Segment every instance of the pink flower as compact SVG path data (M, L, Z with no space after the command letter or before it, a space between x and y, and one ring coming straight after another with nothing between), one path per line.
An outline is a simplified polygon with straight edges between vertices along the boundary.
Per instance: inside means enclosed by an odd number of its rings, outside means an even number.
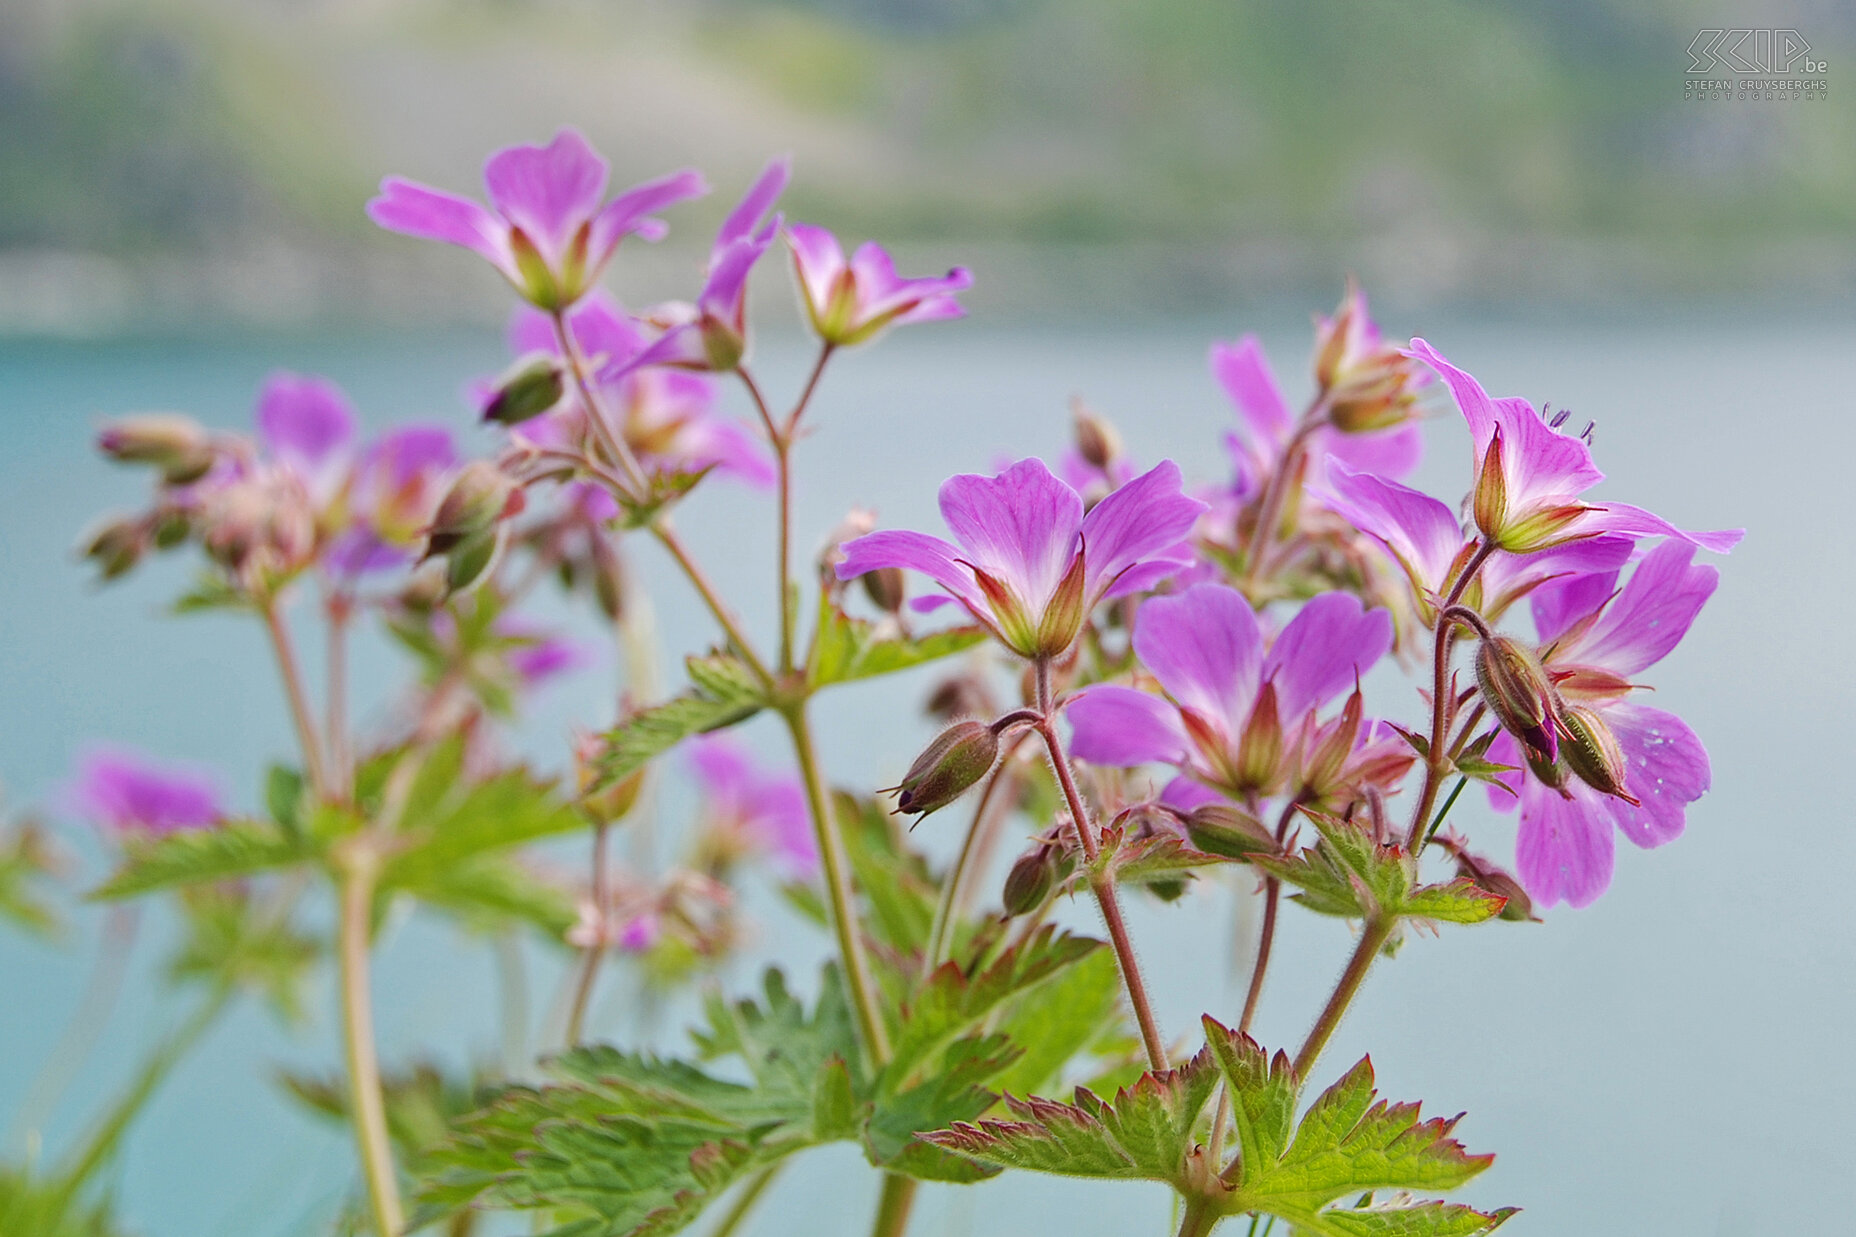
M945 276L909 279L898 276L889 252L873 242L865 242L847 261L840 243L831 232L815 225L795 223L787 228L802 296L813 329L824 343L843 346L866 342L891 325L964 317L955 295L971 286L972 278L967 268L954 267Z
M594 285L622 238L633 233L652 241L664 235L665 227L652 213L708 191L699 174L686 170L635 187L602 204L608 180L608 165L574 129L562 129L547 147L513 146L494 153L485 164L484 178L491 206L397 177L384 179L380 195L367 204L368 215L380 226L403 233L467 247L490 261L526 299L545 310L560 310L576 302Z
M1055 656L1068 647L1097 601L1148 589L1193 561L1185 540L1206 505L1181 493L1180 470L1169 460L1108 494L1085 514L1083 498L1036 459L1026 459L992 477L964 474L951 478L940 487L940 508L959 545L916 531L878 531L846 543L836 572L843 581L880 568L897 567L927 574L1009 647L1025 657Z
M1072 754L1094 764L1123 767L1165 762L1183 774L1162 796L1177 807L1190 807L1221 794L1241 799L1285 790L1307 747L1329 734L1317 721L1318 711L1367 671L1391 648L1392 624L1384 610L1366 611L1355 596L1325 593L1306 603L1273 641L1267 643L1256 613L1241 593L1220 585L1200 585L1177 594L1149 599L1139 609L1134 636L1135 653L1167 695L1116 685L1088 687L1070 702L1066 711L1074 731ZM1344 738L1349 756L1386 739L1369 726Z
M745 749L735 739L719 734L692 738L687 747L689 763L698 780L705 826L728 841L727 849L770 851L793 878L809 878L817 871L818 858L802 784L794 774L770 774L756 767Z
M1539 905L1588 905L1608 888L1613 868L1614 828L1639 847L1658 847L1683 833L1686 807L1710 787L1709 757L1696 735L1674 714L1636 703L1630 677L1663 659L1685 635L1719 580L1714 567L1693 564L1694 547L1671 539L1642 559L1621 591L1616 570L1570 577L1543 585L1530 599L1544 664L1565 706L1581 710L1587 728L1600 727L1614 742L1622 793L1605 794L1560 765L1548 769L1530 768L1518 744L1504 732L1488 752L1491 759L1518 769L1502 777L1512 794L1491 790L1497 808L1521 810L1516 867L1526 890Z
M1413 339L1409 355L1427 363L1443 377L1472 432L1476 476L1473 505L1478 529L1504 550L1526 554L1607 532L1636 537L1669 535L1716 552L1730 551L1743 535L1740 530L1690 533L1639 507L1617 503L1589 504L1578 497L1605 478L1593 463L1589 446L1583 438L1559 432L1564 415L1550 425L1526 400L1516 397L1491 399L1473 377L1450 363L1423 339Z
M99 747L82 755L71 793L74 809L114 832L159 835L190 828L202 828L217 824L224 816L217 786L210 774L197 768L157 763L130 749Z

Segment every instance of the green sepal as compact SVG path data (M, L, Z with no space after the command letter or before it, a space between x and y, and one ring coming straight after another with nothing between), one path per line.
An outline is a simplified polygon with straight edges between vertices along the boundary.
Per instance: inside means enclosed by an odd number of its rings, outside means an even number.
M1305 811L1319 834L1316 844L1290 856L1253 856L1251 863L1300 891L1293 897L1317 913L1349 918L1372 919L1407 918L1477 924L1498 915L1507 900L1462 878L1438 884L1417 885L1417 861L1400 845L1378 842L1364 824L1345 821L1319 812Z
M714 464L695 469L653 470L647 475L647 490L642 496L614 495L621 509L619 526L626 529L643 528L690 493L712 471Z

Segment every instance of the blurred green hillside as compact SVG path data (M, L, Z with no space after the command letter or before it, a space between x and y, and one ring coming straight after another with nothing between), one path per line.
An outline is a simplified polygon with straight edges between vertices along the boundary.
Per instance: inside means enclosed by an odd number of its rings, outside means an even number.
M1828 102L1683 101L1686 50L1710 8L1623 0L1391 3L1309 0L0 0L0 327L65 329L141 315L282 318L308 313L411 313L431 299L401 291L432 272L459 281L452 311L469 317L497 301L492 288L368 229L358 206L388 170L470 190L488 149L578 124L630 179L694 162L728 194L772 151L798 156L792 212L895 241L927 262L958 256L1006 276L981 292L1004 309L1062 313L1122 303L1185 312L1275 290L1332 287L1346 268L1406 299L1603 301L1652 295L1826 301L1856 288L1856 116L1844 83L1856 7L1771 4L1745 22L1798 28L1830 65ZM688 265L675 242L644 264L646 285ZM684 213L681 243L697 244L721 203Z

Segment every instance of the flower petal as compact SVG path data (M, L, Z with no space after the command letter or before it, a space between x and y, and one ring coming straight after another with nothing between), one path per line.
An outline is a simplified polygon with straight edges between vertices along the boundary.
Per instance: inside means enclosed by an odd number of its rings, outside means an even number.
M1594 664L1628 677L1661 660L1679 643L1718 584L1718 571L1711 566L1693 564L1694 547L1678 541L1664 541L1638 564L1622 591L1605 608L1595 623L1554 650L1554 662ZM1598 588L1616 580L1610 574L1595 581ZM1569 588L1579 590L1582 584L1574 582Z
M1617 827L1638 847L1650 848L1664 844L1684 832L1686 805L1698 799L1710 787L1711 773L1708 755L1694 731L1673 714L1642 706L1622 704L1605 711L1605 717L1617 739L1627 765L1625 788L1641 801L1637 807L1616 798L1608 801Z
M1423 445L1422 427L1414 422L1383 430L1363 433L1346 433L1330 428L1318 434L1319 445L1330 465L1337 462L1354 471L1395 479L1409 475L1421 460Z
M848 580L878 568L897 567L922 573L972 608L982 612L987 608L985 597L976 584L970 568L960 561L961 550L941 539L924 533L901 530L880 530L847 542L841 547L843 556L836 568L838 579Z
M686 169L642 184L618 195L593 218L589 239L588 267L595 271L603 267L612 250L625 235L634 233L649 241L660 240L668 231L662 221L649 217L656 212L683 201L705 195L709 190L704 178L694 170Z
M1409 576L1415 589L1441 592L1447 572L1465 540L1457 518L1444 503L1417 490L1380 477L1357 473L1338 461L1330 463L1326 487L1318 494L1331 508L1382 544Z
M1546 908L1563 901L1576 908L1590 904L1609 886L1614 862L1614 832L1608 810L1596 792L1582 786L1573 788L1574 798L1568 799L1530 779L1522 791L1521 819L1517 837L1517 875L1537 907Z
M380 194L365 206L369 218L381 227L407 235L449 243L471 249L492 262L514 281L518 276L508 242L508 225L478 202L398 177L389 177L381 182Z
M356 434L356 414L343 391L327 379L279 371L268 377L259 394L256 418L260 439L275 458L298 474L312 489L325 488L331 479L329 475L345 461Z
M1090 763L1110 767L1131 767L1154 762L1177 764L1185 758L1188 743L1176 707L1157 696L1124 686L1105 685L1088 688L1069 701L1064 710L1072 728L1071 755Z
M1056 478L1040 460L1033 458L1018 462L993 477L966 473L949 478L939 489L940 511L973 566L1000 578L1028 608L1035 623L1077 551L1077 533L1084 524L1082 500L1076 492ZM1183 533L1176 531L1169 540L1177 541Z
M1278 456L1291 430L1293 418L1256 336L1246 335L1234 343L1216 343L1211 347L1209 360L1211 371L1235 406L1247 429L1250 442L1267 463Z
M1607 503L1592 506L1570 526L1570 531L1582 533L1607 532L1643 537L1664 536L1680 539L1700 548L1719 553L1726 553L1732 550L1744 536L1744 530L1728 530L1693 532L1680 529L1666 520L1642 508L1627 504Z
M1291 724L1306 711L1319 708L1362 676L1392 647L1393 627L1390 615L1383 609L1366 610L1358 598L1338 591L1319 595L1304 604L1276 639L1265 660L1263 674L1276 688L1279 717Z
M721 226L716 239L716 249L721 249L755 232L759 223L772 208L789 181L791 168L791 157L781 157L770 162Z
M1122 574L1161 554L1175 566L1189 565L1192 556L1178 557L1177 550L1208 505L1182 493L1179 467L1169 459L1105 496L1082 520L1081 528L1085 557L1085 594L1092 603L1117 583Z
M485 164L484 179L491 205L511 224L522 229L550 259L561 257L574 231L592 218L606 189L608 165L575 129L562 128L547 146L517 145L495 152Z
M1133 643L1140 660L1179 704L1222 726L1227 737L1239 734L1257 692L1264 645L1257 619L1247 600L1233 589L1218 585L1200 585L1177 594L1153 598L1143 603L1137 615Z
M793 251L795 264L808 304L815 313L822 313L829 302L833 285L846 266L841 245L833 234L823 227L802 223L789 223L786 230L789 243Z

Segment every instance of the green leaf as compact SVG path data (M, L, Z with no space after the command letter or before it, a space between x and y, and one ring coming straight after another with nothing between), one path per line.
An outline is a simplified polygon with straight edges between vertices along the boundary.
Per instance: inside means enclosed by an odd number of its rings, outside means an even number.
M933 632L915 639L901 634L880 635L881 628L865 620L849 616L823 594L807 670L807 682L814 690L835 683L877 676L907 669L974 647L988 638L985 630L972 624Z
M641 528L651 523L656 517L686 496L715 466L711 465L697 469L653 470L647 475L648 489L643 497L616 496L622 511L620 526L627 529Z
M1320 834L1316 844L1292 856L1255 856L1250 862L1300 890L1294 897L1316 913L1352 918L1406 918L1463 923L1481 922L1499 914L1506 900L1462 878L1439 884L1417 886L1417 862L1402 846L1378 843L1363 823L1347 822L1321 813L1306 812Z
M826 967L817 1004L811 1014L787 989L781 972L770 968L764 980L765 1001L742 1000L731 1003L713 995L706 1006L707 1026L693 1035L705 1059L735 1056L748 1068L761 1102L777 1113L810 1113L817 1088L838 1063L857 1061L858 1049L850 1008L837 969Z
M727 654L717 654L686 659L686 668L694 687L663 703L635 714L604 735L607 747L600 760L597 789L608 786L645 765L649 761L687 737L736 724L764 708L767 702L758 680L743 662Z
M1210 1054L1203 1052L1176 1070L1146 1073L1107 1102L1085 1088L1077 1088L1073 1104L1038 1098L1018 1099L1007 1095L1005 1102L1015 1120L981 1120L922 1135L924 1141L987 1165L1083 1177L1166 1181L1185 1191L1203 1172L1203 1152L1194 1135L1198 1120L1219 1079Z
M861 798L839 791L831 799L846 846L858 892L868 905L867 930L899 955L917 954L926 946L938 900L938 889L922 854L908 846L895 818L877 798Z
M564 888L530 869L514 856L484 855L447 865L400 875L395 885L427 905L453 915L468 926L491 934L502 929L512 920L530 924L548 941L561 943L578 918L574 900Z
M999 1096L981 1084L1006 1069L1020 1055L1002 1035L966 1037L947 1047L940 1071L920 1083L897 1092L879 1094L864 1132L865 1153L873 1165L922 1179L966 1183L996 1175L998 1169L919 1140L919 1136L959 1122L974 1120L994 1105Z
M274 823L254 820L230 820L211 827L182 830L156 837L132 837L124 839L124 859L115 874L90 896L105 900L121 899L171 887L247 877L312 859L317 852L306 842L290 836Z
M194 588L175 600L172 609L177 615L224 610L239 610L252 608L251 599L218 574L202 574L197 581Z
M525 769L513 769L472 785L459 786L457 767L441 758L444 748L422 767L400 826L406 844L394 854L382 871L381 886L386 889L431 881L459 863L490 852L585 828L585 821L560 795L553 781L538 779Z
M1490 1165L1493 1155L1470 1155L1450 1136L1457 1119L1421 1119L1418 1104L1391 1104L1376 1099L1370 1059L1364 1059L1314 1101L1295 1124L1299 1084L1284 1053L1271 1058L1249 1037L1236 1034L1208 1017L1203 1020L1209 1044L1229 1088L1239 1147L1238 1172L1231 1188L1213 1201L1226 1215L1247 1212L1276 1216L1294 1223L1297 1232L1349 1237L1485 1233L1502 1224L1513 1209L1484 1214L1462 1206L1405 1198L1404 1191L1455 1189ZM1356 1207L1350 1201L1380 1190L1400 1192L1391 1199Z
M62 856L37 821L24 820L0 830L0 918L30 933L45 938L55 936L62 923L42 887L50 883L63 864Z
M987 1083L995 1089L1022 1096L1045 1093L1062 1081L1062 1072L1073 1059L1121 1038L1126 1022L1121 1006L1121 980L1112 951L1100 950L1080 959L1033 992L1013 1001L997 1025L1021 1054L1015 1063Z
M261 993L285 1023L300 1023L305 1011L300 991L322 952L320 941L296 929L288 915L277 915L244 884L212 883L183 889L180 901L186 931L181 946L167 966L172 979L202 982L210 986L229 984Z

